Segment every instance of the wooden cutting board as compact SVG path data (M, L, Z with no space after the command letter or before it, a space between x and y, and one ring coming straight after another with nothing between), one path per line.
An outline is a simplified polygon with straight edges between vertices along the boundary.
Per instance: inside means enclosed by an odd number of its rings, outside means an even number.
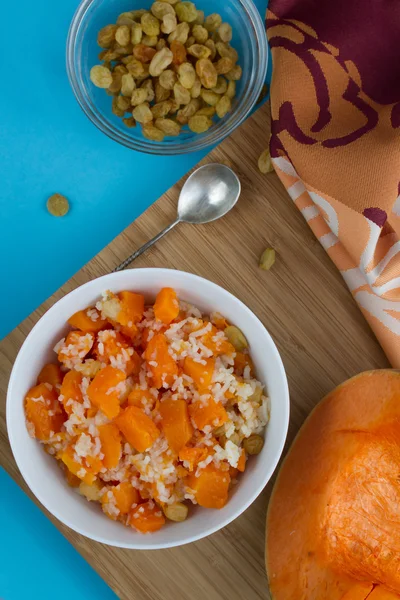
M180 225L149 252L136 261L135 267L166 267L192 272L212 280L237 296L254 311L272 335L281 353L287 372L291 394L291 419L288 444L309 412L324 395L344 380L363 370L388 366L388 362L336 269L310 231L275 174L261 175L257 168L257 159L269 142L269 106L265 105L230 138L210 154L204 162L222 162L232 167L242 180L243 193L237 206L225 219L204 226ZM109 548L74 533L54 520L55 524L123 600L253 600L269 598L264 563L264 530L267 504L272 485L272 481L253 505L232 524L209 538L185 547L168 550L141 552ZM5 420L5 400L8 377L18 350L33 325L52 304L68 292L87 281L109 272L133 251L173 220L182 180L162 197L0 344L0 462L20 485L28 491L13 460L7 440ZM266 247L274 247L277 253L277 262L269 273L258 269L259 256Z

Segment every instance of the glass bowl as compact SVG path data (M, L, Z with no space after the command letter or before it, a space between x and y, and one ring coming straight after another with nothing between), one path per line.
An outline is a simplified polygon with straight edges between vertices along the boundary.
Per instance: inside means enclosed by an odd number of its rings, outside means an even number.
M239 126L248 115L256 103L265 81L268 63L268 47L263 20L252 0L198 0L195 5L207 15L217 12L233 27L232 45L239 53L239 63L244 71L241 81L237 82L237 94L233 103L232 111L222 119L216 119L213 125L207 132L200 134L193 133L186 127L177 138L168 137L162 142L149 141L142 135L140 125L133 129L127 128L120 118L113 114L111 108L111 97L107 95L104 89L96 88L90 80L90 68L99 63L98 55L101 50L97 44L97 34L106 24L115 23L120 13L143 8L150 8L153 0L83 0L75 13L69 32L67 43L67 72L74 93L83 111L98 128L112 139L134 150L152 154L170 155L198 151L219 143Z

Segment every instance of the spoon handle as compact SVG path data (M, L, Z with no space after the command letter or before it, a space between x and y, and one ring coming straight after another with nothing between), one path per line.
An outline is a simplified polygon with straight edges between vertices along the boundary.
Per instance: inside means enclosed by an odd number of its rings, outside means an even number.
M160 233L150 240L130 256L124 261L116 268L115 268L113 272L118 272L124 269L129 265L137 258L150 248L152 245L158 241L166 234L171 230L181 221L178 217L177 219L163 230Z

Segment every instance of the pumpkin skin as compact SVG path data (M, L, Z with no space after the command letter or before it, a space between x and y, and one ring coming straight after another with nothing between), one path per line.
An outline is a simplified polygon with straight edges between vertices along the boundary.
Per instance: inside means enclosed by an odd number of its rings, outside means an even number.
M400 373L393 370L379 370L362 373L340 385L320 402L304 423L284 461L274 487L267 515L266 564L271 593L274 600L392 600L400 599Z

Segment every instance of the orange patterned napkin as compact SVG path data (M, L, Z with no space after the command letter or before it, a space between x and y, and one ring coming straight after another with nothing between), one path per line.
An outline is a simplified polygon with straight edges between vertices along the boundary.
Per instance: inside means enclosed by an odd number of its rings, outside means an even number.
M400 65L397 34L400 30L400 4L389 0L338 0L331 2L320 0L271 0L267 18L267 28L273 62L273 76L271 90L272 131L271 154L274 166L292 199L343 276L350 290L394 366L400 367L400 138Z

